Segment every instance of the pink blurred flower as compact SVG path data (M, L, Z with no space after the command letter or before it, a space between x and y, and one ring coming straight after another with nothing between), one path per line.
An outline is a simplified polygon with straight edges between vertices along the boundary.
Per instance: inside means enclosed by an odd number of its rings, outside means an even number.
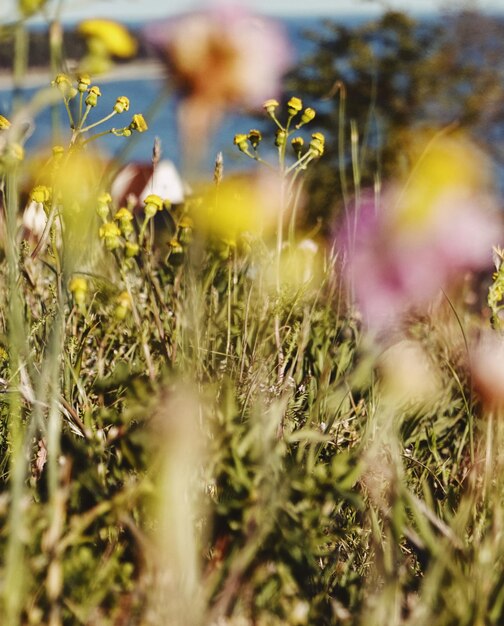
M275 22L252 14L237 4L219 3L206 10L188 13L148 26L145 31L145 39L160 53L183 97L183 108L193 127L203 133L208 131L227 109L244 107L251 109L261 106L263 101L279 94L281 77L289 67L291 56L290 49L283 29Z
M492 246L501 239L502 228L493 198L476 184L474 174L470 180L465 169L469 145L453 141L446 153L434 155L407 187L390 189L382 195L378 207L373 196L364 196L345 224L342 243L345 259L345 275L351 291L369 326L380 329L390 326L408 311L426 307L441 289L446 289L467 271L481 270L492 265Z
M504 408L504 337L500 334L494 331L489 330L482 334L477 341L471 347L470 358L470 366L474 387L486 406L490 408L496 408L500 409Z

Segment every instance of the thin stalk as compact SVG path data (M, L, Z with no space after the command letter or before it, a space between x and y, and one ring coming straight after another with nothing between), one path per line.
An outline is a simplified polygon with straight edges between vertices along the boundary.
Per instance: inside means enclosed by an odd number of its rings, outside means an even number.
M114 117L118 113L114 110L109 114L101 119L85 127L81 127L79 130L80 134L86 132L99 125L109 120Z
M23 537L26 531L22 508L25 492L25 481L27 470L27 461L24 453L25 427L23 423L21 390L22 382L23 357L26 333L24 327L24 309L19 287L20 278L16 240L16 228L18 209L18 188L17 173L14 169L7 173L5 195L7 236L6 253L8 268L9 304L8 312L10 368L12 372L11 384L13 389L9 396L9 431L11 447L10 452L10 482L9 531L6 551L3 589L4 593L4 606L3 617L5 626L18 626L23 602L25 561Z

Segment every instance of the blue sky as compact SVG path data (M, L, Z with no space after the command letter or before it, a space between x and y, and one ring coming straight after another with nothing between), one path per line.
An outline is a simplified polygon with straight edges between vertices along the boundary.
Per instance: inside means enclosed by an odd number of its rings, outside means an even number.
M468 3L461 0L454 0L450 3L445 0L378 0L241 0L240 4L247 4L252 9L258 12L282 15L333 15L353 13L378 13L384 5L419 12L435 10L441 5L455 7L468 4L487 11L498 10L504 11L504 0L474 0ZM148 19L172 14L201 6L204 2L193 0L63 0L63 15L71 19L78 19L86 17L112 17L118 19ZM0 20L15 19L17 0L0 0ZM49 12L51 15L59 0L48 0Z

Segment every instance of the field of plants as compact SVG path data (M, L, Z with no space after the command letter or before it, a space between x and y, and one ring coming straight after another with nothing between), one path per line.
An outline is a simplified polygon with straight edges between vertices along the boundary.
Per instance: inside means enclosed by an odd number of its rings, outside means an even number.
M503 333L504 265L502 204L490 154L460 116L406 130L405 106L417 116L416 101L391 98L397 110L388 127L391 140L382 151L375 132L382 102L379 79L358 102L353 100L370 62L369 27L362 27L352 45L341 28L333 52L324 40L313 62L292 73L289 45L279 25L234 6L219 6L152 25L140 34L166 64L166 80L177 99L183 199L159 193L165 146L154 143L145 189L117 193L118 174L127 163L105 157L100 141L106 134L127 145L150 127L150 117L120 92L111 111L102 107L100 97L111 85L100 81L116 60L134 55L138 43L120 23L92 18L78 26L87 50L74 68L65 57L58 17L51 14L47 34L52 81L27 100L15 91L11 110L0 110L0 617L1 625L96 626L482 626L504 624L504 345ZM388 66L392 76L416 76L412 89L422 93L433 59L419 66L424 44L412 47L413 21L393 12L380 22L399 65ZM27 18L50 10L43 0L19 0L19 22L0 26L0 37L13 43L13 85L20 87L27 69ZM257 112L257 128L237 128L233 147L244 168L228 172L223 154L209 155L211 135L231 111ZM27 149L28 130L48 108L54 112L53 142L44 148ZM347 77L332 74L330 53L353 69ZM381 84L399 88L385 73Z

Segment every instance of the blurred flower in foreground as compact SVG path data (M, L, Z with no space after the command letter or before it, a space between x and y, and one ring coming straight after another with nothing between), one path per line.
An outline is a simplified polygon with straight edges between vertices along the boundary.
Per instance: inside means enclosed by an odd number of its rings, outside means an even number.
M126 58L134 56L137 50L137 42L125 27L115 21L104 19L89 19L80 23L78 27L77 32L85 38L88 49L88 53L82 61L80 70L94 74L98 74L106 71L111 67L111 57Z
M473 345L470 355L471 371L474 387L487 407L504 409L504 336L497 332L493 331L488 331L481 336L477 342Z
M388 347L379 357L378 362L379 371L381 376L383 396L388 402L398 407L406 405L427 405L435 401L442 391L441 375L434 362L430 359L421 342L411 339L403 339Z
M290 61L290 51L284 32L277 23L250 14L238 4L219 4L209 9L191 13L148 26L144 33L146 40L158 50L182 94L181 121L184 140L201 142L227 109L235 107L259 108L265 100L279 94L281 76L288 69Z
M269 233L275 228L278 212L280 208L280 185L277 177L273 174L263 174L255 176L237 176L226 178L218 185L210 185L205 189L201 190L201 197L192 207L191 215L194 220L195 226L212 236L234 243L241 234L247 233L256 235Z
M399 319L407 311L424 307L443 289L447 288L466 271L485 269L491 265L493 244L501 239L502 225L496 210L495 202L488 192L488 167L480 152L465 140L453 138L439 138L420 158L409 180L402 187L390 188L376 203L374 198L364 197L345 225L342 244L346 259L346 278L368 324L376 329L383 329Z

